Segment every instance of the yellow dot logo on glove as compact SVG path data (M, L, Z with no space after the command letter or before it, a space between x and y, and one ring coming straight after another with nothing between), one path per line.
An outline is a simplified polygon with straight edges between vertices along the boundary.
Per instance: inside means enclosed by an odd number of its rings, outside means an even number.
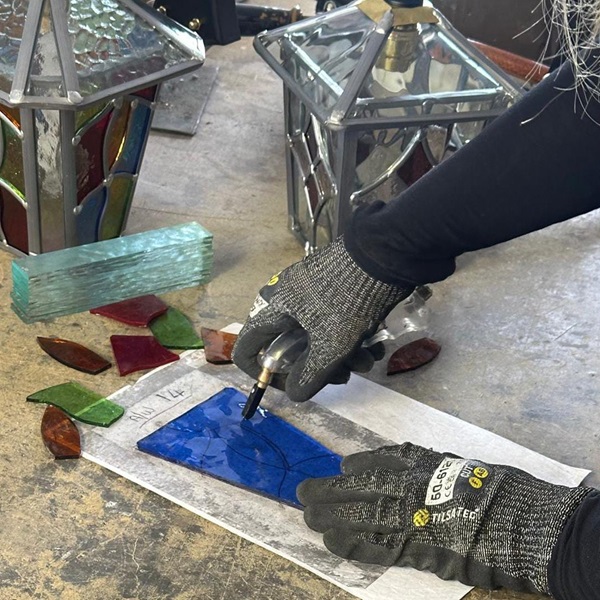
M470 479L469 477L469 482L472 487L476 489L480 489L483 485L482 480L476 477L471 477Z
M476 467L473 471L474 475L479 478L482 479L486 478L489 474L488 470L483 467Z
M419 509L413 516L413 524L418 527L423 527L427 525L430 519L430 512L426 509Z
M280 272L271 277L271 278L267 284L268 286L272 286L278 283L279 279Z

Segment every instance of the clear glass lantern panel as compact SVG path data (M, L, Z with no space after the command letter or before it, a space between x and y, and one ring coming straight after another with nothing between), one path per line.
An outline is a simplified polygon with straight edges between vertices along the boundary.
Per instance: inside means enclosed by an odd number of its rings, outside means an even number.
M334 219L335 197L325 204L322 209L316 215L313 207L318 205L319 199L318 193L314 184L314 180L310 179L304 182L301 177L297 177L294 183L295 187L294 193L295 197L294 219L293 228L310 247L314 248L323 246L332 241L332 235Z
M421 131L419 127L396 127L387 129L367 130L361 133L357 143L355 190L365 193L367 189L377 185L393 175L408 159L413 150Z
M126 10L113 0L70 0L66 3L68 14L68 26L82 95L86 96L105 89L128 83L149 75L156 75L171 66L188 61L191 56L177 47L165 36L158 33L156 29L136 14ZM186 44L198 45L199 37L174 23L169 26L175 36L184 38ZM154 13L151 8L137 2L141 9Z
M261 35L261 41L275 59L293 78L296 83L313 101L326 108L330 108L339 100L349 79L361 58L367 41L377 24L356 7L352 6L336 10L336 19L328 19L327 15L309 19L307 24L302 22L288 27L283 35L277 31Z
M431 25L420 25L391 30L379 56L359 93L353 116L361 118L371 117L398 118L423 115L425 111L444 113L457 111L457 105L468 99L469 94L480 92L490 97L489 108L496 97L505 95L497 90L501 85L486 71L472 60L438 27Z
M289 107L291 131L288 135L288 141L293 163L294 191L294 227L298 233L314 247L324 244L331 240L331 235L337 191L332 161L336 139L335 133L323 127L316 118L307 111L303 103L294 97L290 99Z
M19 52L25 19L26 14L29 4L28 0L0 0L0 91L5 92L7 95L10 92L14 75L17 58Z

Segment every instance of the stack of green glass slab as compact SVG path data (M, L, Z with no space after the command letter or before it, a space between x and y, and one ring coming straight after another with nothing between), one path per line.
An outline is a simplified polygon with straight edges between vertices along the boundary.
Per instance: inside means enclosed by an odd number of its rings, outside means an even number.
M15 259L12 264L13 285L12 308L24 322L29 323L78 312L146 294L158 294L168 291L203 284L209 281L213 262L212 234L197 223L184 224L75 247L39 255Z

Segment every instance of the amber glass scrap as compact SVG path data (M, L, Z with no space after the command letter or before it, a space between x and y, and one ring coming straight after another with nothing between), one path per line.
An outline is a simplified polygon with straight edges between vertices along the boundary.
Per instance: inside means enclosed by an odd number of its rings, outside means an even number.
M429 338L423 338L403 346L394 352L388 361L387 370L387 375L405 372L416 369L430 362L439 354L441 347L438 343Z
M42 418L41 429L42 438L46 447L54 455L56 459L78 458L81 453L80 435L76 426L69 418L66 413L52 405L48 405Z
M91 313L105 316L124 323L135 326L144 327L148 325L150 321L167 311L168 307L161 299L154 295L145 295L135 298L126 300L96 308L90 310Z
M37 338L38 343L43 350L53 358L64 365L89 374L97 374L104 371L110 367L111 363L101 356L84 346L69 340L58 338L38 337Z
M153 336L139 336L113 335L110 339L120 375L123 376L137 371L151 369L179 360L179 356L163 347Z
M149 326L153 334L164 347L179 349L194 349L203 348L203 342L194 329L193 325L185 314L171 306L167 312L160 316L150 322Z
M26 401L50 404L60 408L72 417L85 423L107 427L120 418L124 413L124 408L105 398L101 395L75 382L68 382L40 390L28 396Z
M226 364L232 362L232 351L238 335L207 328L201 328L201 334L204 345L206 361L211 363L218 364Z

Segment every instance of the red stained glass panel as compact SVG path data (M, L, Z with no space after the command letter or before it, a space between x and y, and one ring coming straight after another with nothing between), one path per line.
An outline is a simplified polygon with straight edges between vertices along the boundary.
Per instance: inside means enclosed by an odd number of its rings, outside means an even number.
M27 254L28 248L27 211L21 202L7 190L0 187L0 224L5 237L9 245Z

